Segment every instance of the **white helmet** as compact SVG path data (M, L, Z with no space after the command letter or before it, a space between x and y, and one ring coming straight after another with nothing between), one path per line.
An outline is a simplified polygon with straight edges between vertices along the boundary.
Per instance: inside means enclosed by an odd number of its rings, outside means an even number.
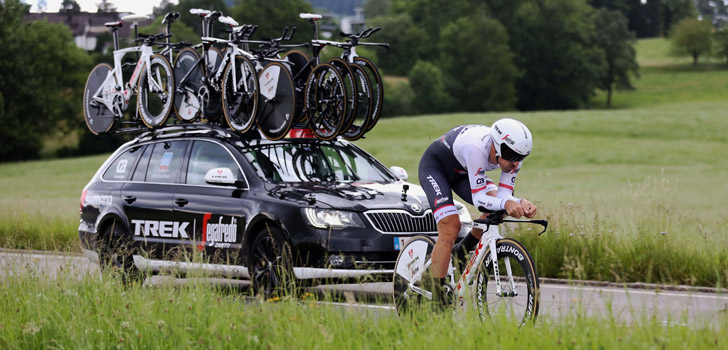
M497 120L491 127L491 137L495 147L496 155L506 160L516 162L522 160L531 153L533 143L531 134L528 128L522 123L516 120L508 118Z

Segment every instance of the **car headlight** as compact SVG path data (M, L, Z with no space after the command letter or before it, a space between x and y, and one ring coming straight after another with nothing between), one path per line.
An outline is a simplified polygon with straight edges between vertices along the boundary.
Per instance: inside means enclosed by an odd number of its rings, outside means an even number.
M340 229L352 227L364 227L364 224L355 212L349 212L345 211L310 208L303 208L303 215L312 227L322 229Z

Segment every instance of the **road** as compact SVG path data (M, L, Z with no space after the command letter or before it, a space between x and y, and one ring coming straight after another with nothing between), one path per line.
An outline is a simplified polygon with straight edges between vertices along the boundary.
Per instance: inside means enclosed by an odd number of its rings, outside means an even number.
M628 324L649 318L655 318L666 324L717 324L720 317L725 317L728 312L728 292L718 293L710 292L706 289L677 288L673 290L663 287L654 286L637 288L612 284L592 285L588 282L584 284L569 284L562 280L542 280L541 289L541 302L539 318L558 319L570 314L605 315L611 313L613 317ZM91 277L100 278L99 267L83 256L53 253L0 250L0 279L9 278L18 273L41 273L51 278L57 278L61 270L75 278ZM368 304L360 300L367 300L366 296L379 296L380 300L391 296L391 283L371 283L362 285L355 284L317 287L321 290L332 289L343 293L348 302L339 304L348 307L375 308L393 312L392 305ZM164 276L154 276L144 281L148 286L163 283L188 283L188 280ZM225 283L244 288L248 285L248 281L234 281L223 279L205 279L211 283Z

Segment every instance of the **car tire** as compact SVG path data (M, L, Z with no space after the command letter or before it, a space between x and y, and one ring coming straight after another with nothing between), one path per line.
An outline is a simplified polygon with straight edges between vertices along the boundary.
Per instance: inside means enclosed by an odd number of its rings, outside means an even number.
M284 297L294 292L295 286L295 278L293 273L291 247L284 237L282 230L278 227L269 225L268 225L256 234L250 247L250 251L248 265L251 283L251 289L255 295L259 295L267 299Z
M97 243L97 248L99 259L99 263L102 273L108 273L114 276L118 276L125 284L135 281L143 281L145 275L134 265L133 256L137 250L126 229L115 220L104 230Z

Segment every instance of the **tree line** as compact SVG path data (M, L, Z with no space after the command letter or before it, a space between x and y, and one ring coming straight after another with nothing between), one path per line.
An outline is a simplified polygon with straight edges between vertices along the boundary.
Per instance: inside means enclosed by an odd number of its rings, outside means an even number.
M368 26L383 27L369 40L391 43L389 52L361 47L359 54L374 59L385 75L404 78L386 78L384 111L389 116L452 111L487 111L585 108L597 89L610 92L615 88L629 88L638 71L632 42L642 29L635 28L629 17L639 0L367 0L364 3ZM50 134L77 132L81 146L76 150L66 150L68 154L107 151L119 142L118 138L93 136L85 130L81 109L82 91L88 72L98 62L111 62L111 52L104 51L105 43L112 39L109 35L99 37L97 50L88 53L76 47L70 32L64 25L41 21L27 22L23 20L30 7L19 0L0 1L0 45L6 53L0 64L0 121L4 126L0 132L4 145L0 150L0 161L37 158L44 137ZM295 42L304 42L311 39L311 26L298 17L298 13L319 11L303 0L239 0L229 8L224 0L181 0L176 4L163 0L154 11L157 20L140 32L151 33L162 31L161 18L167 11L179 11L182 16L172 29L175 41L199 42L200 19L188 13L192 7L221 10L241 23L258 23L257 37L278 37L285 26L297 26ZM654 7L660 30L668 30L682 15L696 17L694 4L690 13L683 5L694 0L647 0L645 5ZM70 15L80 10L74 0L63 0L63 10ZM115 8L102 0L99 12L114 12ZM323 53L324 57L338 55L333 48ZM343 40L335 35L331 40Z

